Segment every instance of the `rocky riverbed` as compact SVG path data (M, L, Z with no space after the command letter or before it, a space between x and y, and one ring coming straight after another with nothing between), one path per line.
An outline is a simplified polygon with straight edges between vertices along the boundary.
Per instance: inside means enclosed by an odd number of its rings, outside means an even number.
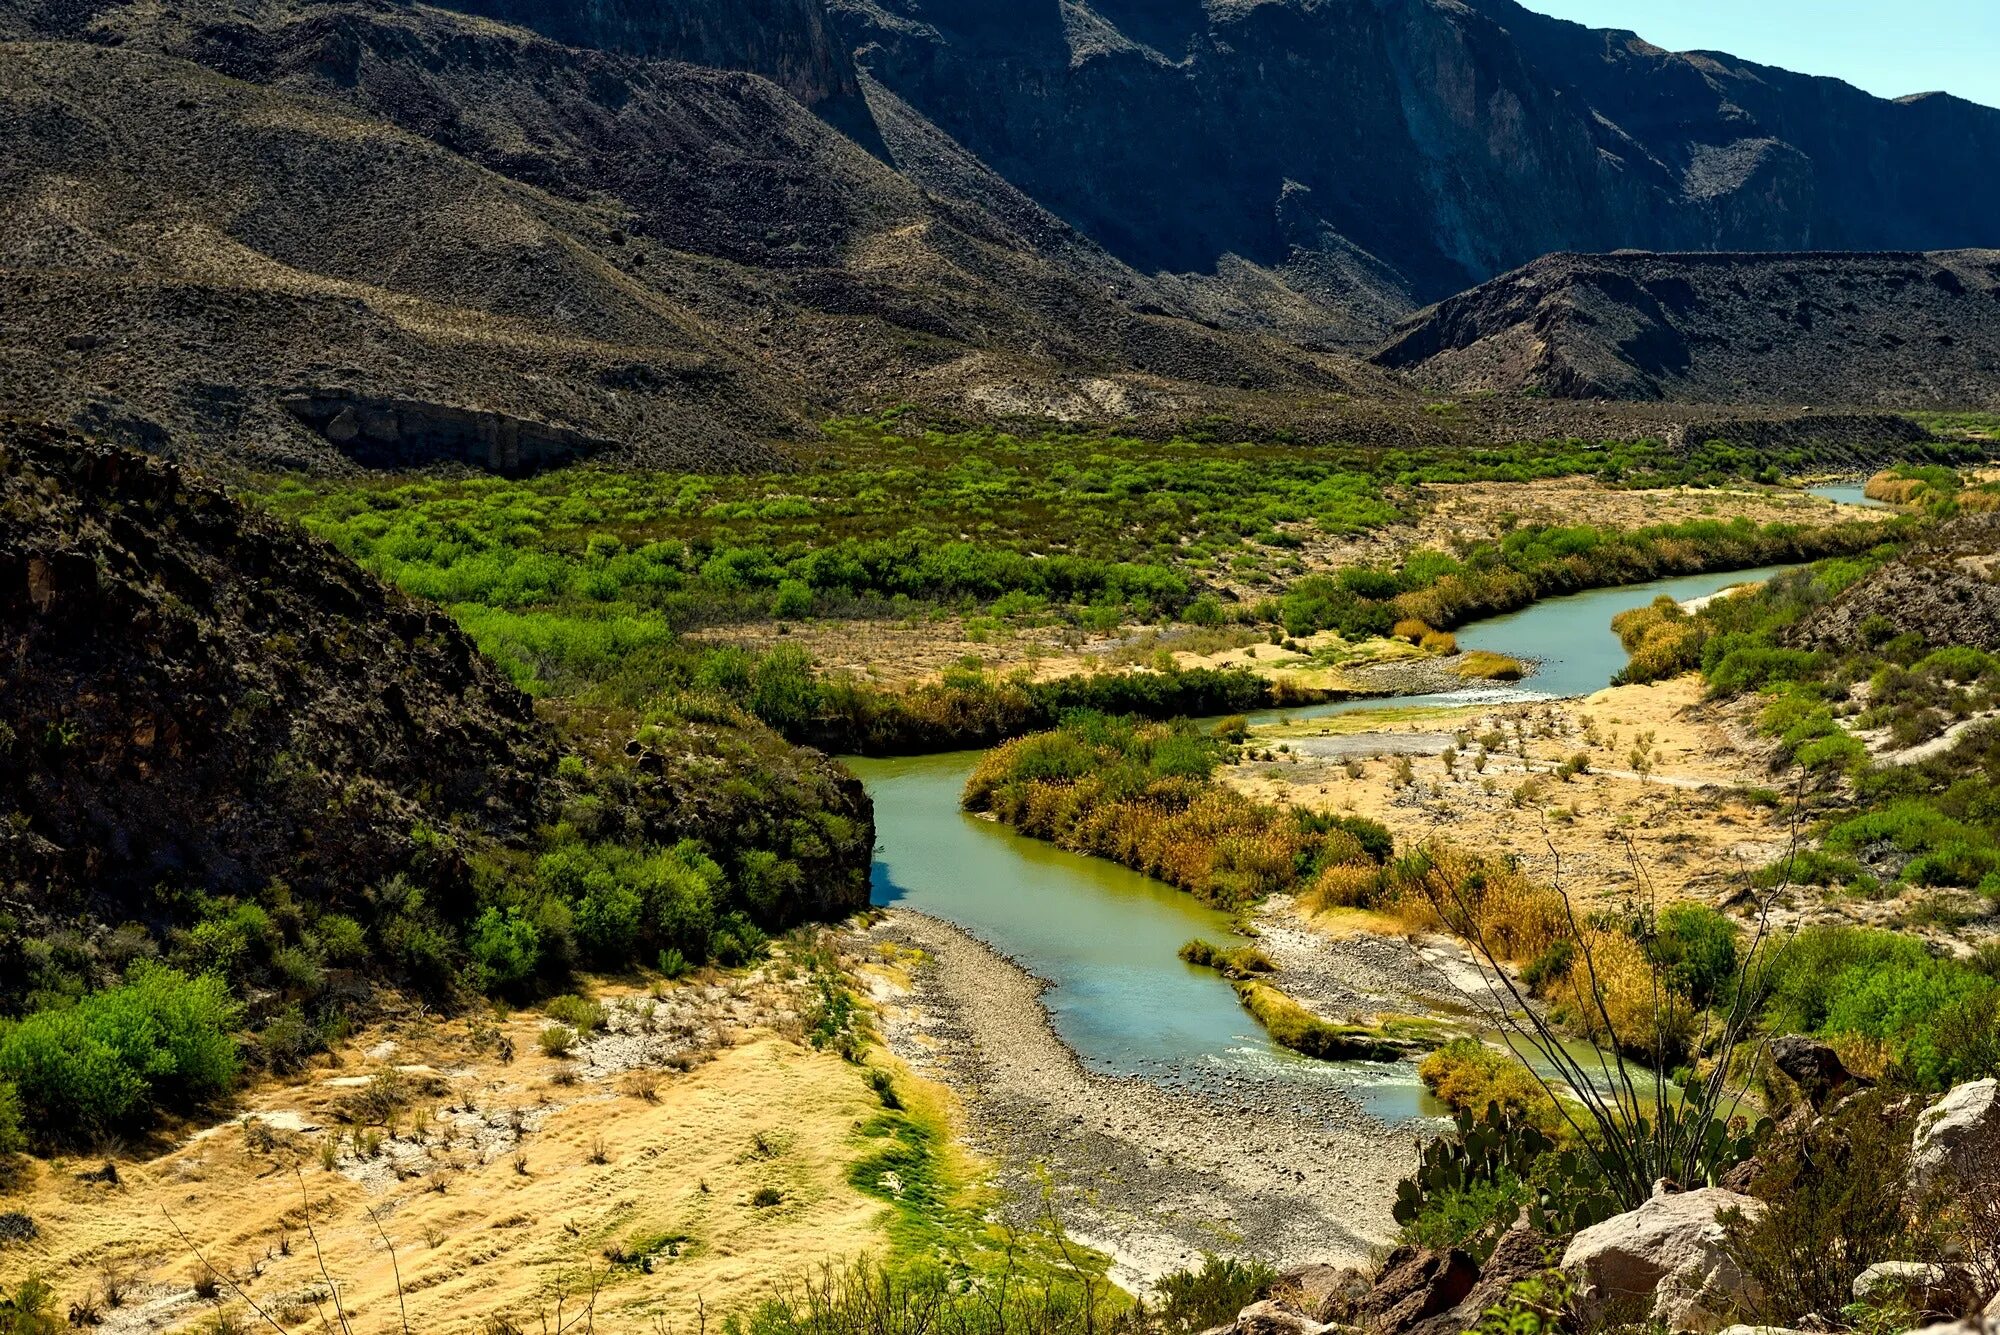
M1052 1208L1072 1235L1113 1255L1115 1281L1138 1289L1210 1252L1259 1256L1276 1264L1363 1260L1394 1233L1389 1211L1395 1185L1412 1164L1420 1124L1386 1126L1335 1084L1184 1069L1159 1082L1088 1071L1056 1033L1040 1000L1042 981L942 919L897 909L872 928L879 939L923 951L909 992L882 995L883 1033L898 1056L953 1088L970 1108L968 1139L996 1162L1013 1209L1026 1219Z

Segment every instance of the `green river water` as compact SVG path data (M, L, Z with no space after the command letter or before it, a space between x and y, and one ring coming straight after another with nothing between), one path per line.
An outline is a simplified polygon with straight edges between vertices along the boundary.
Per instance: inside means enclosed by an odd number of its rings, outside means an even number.
M917 910L958 925L1049 984L1043 998L1057 1031L1088 1067L1105 1073L1214 1087L1239 1077L1333 1083L1387 1123L1436 1114L1442 1109L1423 1091L1411 1063L1324 1063L1301 1057L1272 1043L1215 973L1184 965L1175 952L1190 937L1237 942L1228 917L1159 882L1104 861L1068 853L960 811L959 796L979 751L911 758L847 761L873 796L879 830L872 893L876 904ZM1459 630L1459 644L1539 660L1541 668L1518 688L1488 688L1442 695L1350 701L1266 715L1260 720L1297 719L1424 704L1472 704L1586 694L1605 687L1625 661L1610 624L1613 616L1665 594L1682 601L1771 576L1783 567L1671 579L1554 599Z

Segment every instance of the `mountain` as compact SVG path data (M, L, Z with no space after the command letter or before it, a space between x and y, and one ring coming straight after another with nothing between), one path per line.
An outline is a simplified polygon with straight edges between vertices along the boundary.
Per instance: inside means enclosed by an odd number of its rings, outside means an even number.
M1379 364L1406 372L1425 386L1458 393L1533 391L1563 398L1658 399L1710 403L1793 403L1905 408L1944 404L2000 409L2000 250L1911 253L1550 256L1445 301L1411 318L1375 356Z
M869 88L896 96L1043 205L1137 269L1221 276L1225 256L1267 268L1301 291L1339 305L1341 292L1315 278L1367 257L1427 302L1553 251L1931 249L1992 243L2000 185L2000 112L1944 96L1887 102L1834 80L1796 75L1715 55L1666 53L1629 33L1598 31L1537 15L1508 0L1099 0L1018 4L1007 0L828 0Z
M1416 391L1366 356L1412 311L1553 251L1939 248L1990 243L2000 197L2000 114L1943 96L1887 103L1846 86L1558 23L1499 0L460 0L435 7L377 0L0 0L0 410L64 420L130 445L262 468L458 462L516 473L579 457L670 468L778 467L826 415L912 401L966 417L1035 416L1177 428L1215 414L1303 436L1404 443L1437 435ZM1466 414L1475 434L1652 432L1651 422L1576 407Z

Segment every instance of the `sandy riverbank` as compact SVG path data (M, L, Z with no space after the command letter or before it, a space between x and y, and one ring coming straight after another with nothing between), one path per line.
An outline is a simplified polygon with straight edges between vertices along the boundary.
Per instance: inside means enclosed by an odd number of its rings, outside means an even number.
M1115 1257L1114 1280L1136 1289L1211 1252L1261 1257L1275 1264L1358 1260L1390 1239L1393 1189L1412 1164L1418 1126L1387 1127L1330 1083L1188 1071L1167 1084L1088 1072L1056 1033L1040 1000L1042 982L950 923L898 909L873 929L880 938L925 952L909 994L883 998L883 1032L897 1056L954 1088L969 1108L967 1139L996 1162L1013 1207L1031 1216L1045 1193L1070 1233Z

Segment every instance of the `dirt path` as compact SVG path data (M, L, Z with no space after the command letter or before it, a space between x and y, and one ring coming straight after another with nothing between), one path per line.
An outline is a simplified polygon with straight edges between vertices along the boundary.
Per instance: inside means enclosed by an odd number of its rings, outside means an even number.
M1260 1256L1277 1265L1360 1259L1393 1234L1389 1211L1395 1184L1411 1164L1416 1128L1387 1128L1336 1088L1190 1072L1184 1089L1087 1071L1057 1035L1039 998L1043 983L959 929L938 919L898 909L875 929L881 937L925 952L909 995L884 998L884 1030L896 1055L950 1085L969 1105L968 1139L1001 1165L1002 1186L1030 1214L1045 1192L1070 1233L1115 1257L1114 1280L1137 1289L1209 1252Z

